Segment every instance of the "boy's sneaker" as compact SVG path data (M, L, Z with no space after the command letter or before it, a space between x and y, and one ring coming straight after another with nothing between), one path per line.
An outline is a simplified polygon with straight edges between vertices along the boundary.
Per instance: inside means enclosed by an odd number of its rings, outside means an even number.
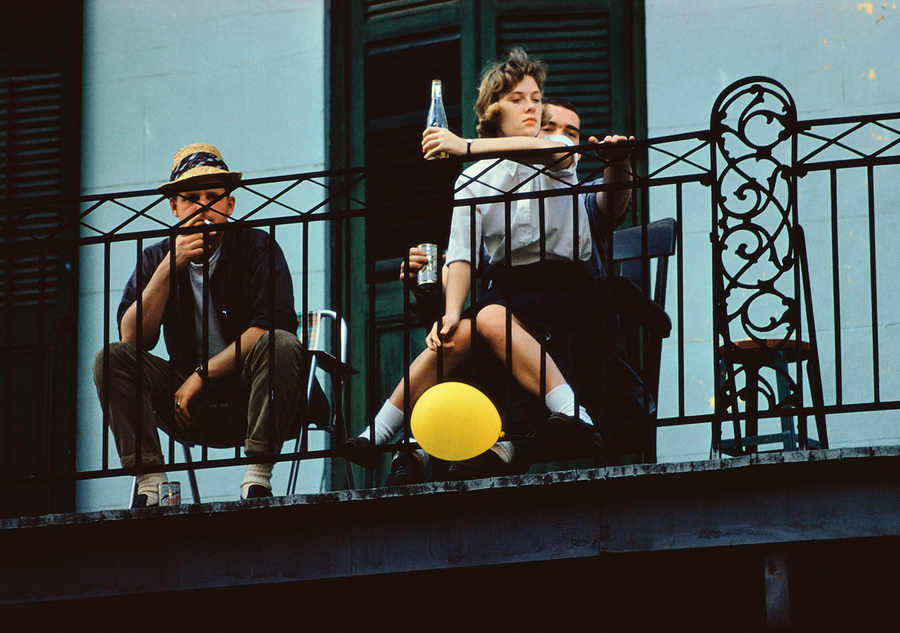
M149 507L154 507L158 505L158 503L154 504L148 504L148 496L145 494L139 494L134 497L130 509L144 508Z
M256 484L251 484L248 489L246 499L262 498L267 497L272 497L273 495L272 491L267 487L262 485Z

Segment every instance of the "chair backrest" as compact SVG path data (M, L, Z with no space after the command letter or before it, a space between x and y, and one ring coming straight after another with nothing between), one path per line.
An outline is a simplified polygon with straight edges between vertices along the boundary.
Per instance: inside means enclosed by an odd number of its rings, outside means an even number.
M341 371L341 366L346 364L348 340L348 328L345 320L332 310L316 310L305 314L298 314L298 333L306 348L311 353L308 378L307 395L313 404L314 393L321 388L316 386L317 370L328 372ZM331 380L318 381L326 395L331 412L313 410L313 419L325 415L329 416L335 409L334 405ZM321 428L330 427L330 421L315 419L315 424ZM306 335L301 334L305 331Z
M650 296L661 308L665 309L666 283L668 268L668 257L675 254L676 230L676 221L672 218L665 218L648 224L615 231L613 241L613 261L620 266L618 274L627 278L640 288L643 288L646 268L645 263L651 259L656 259L655 279L651 282L652 293ZM644 246L646 240L646 251Z
M613 261L616 267L615 274L628 279L641 291L648 282L647 296L663 311L665 306L669 256L674 255L676 246L676 221L670 217L638 226L618 230L613 233ZM623 319L621 323L626 342L633 361L638 365L637 370L654 399L658 397L659 371L661 359L662 339L669 335L668 327L661 327L645 332L640 327L640 319Z
M349 373L355 373L346 363L348 343L348 329L345 320L332 310L319 310L306 313L298 313L298 336L303 342L309 356L307 395L309 406L309 423L302 426L295 442L295 453L308 450L308 432L312 426L331 434L337 433L335 440L338 444L346 437L343 414L343 379ZM299 461L292 461L286 494L295 494L299 474ZM349 463L346 461L348 485L353 489L355 485ZM317 370L330 374L330 380L317 381Z
M339 318L336 312L331 310L316 310L305 314L298 314L299 330L302 334L305 326L306 335L300 337L308 350L327 352L342 362L346 362L348 330L344 318ZM338 339L334 340L334 328L337 324L339 328Z
M737 437L742 421L751 436L758 420L789 408L804 406L806 389L814 402L822 447L826 447L824 409L805 242L800 222L798 152L798 112L792 97L781 84L762 77L735 82L717 98L711 118L711 192L714 203L712 232L713 342L717 351L717 363L725 367L716 391L713 451L718 453L721 436L721 421L730 416ZM806 449L806 416L800 413L799 449ZM748 133L749 121L766 120L765 134ZM809 385L804 382L801 364L808 360Z

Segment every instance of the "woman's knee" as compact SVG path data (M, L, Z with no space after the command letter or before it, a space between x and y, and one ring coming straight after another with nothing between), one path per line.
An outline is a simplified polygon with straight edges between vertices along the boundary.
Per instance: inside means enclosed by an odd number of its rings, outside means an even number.
M454 354L465 353L471 346L472 327L470 319L465 319L460 321L450 337L444 341L445 345L449 343L452 345L445 348L445 352Z
M505 337L506 329L506 317L507 311L503 306L497 305L489 305L478 312L476 319L476 329L478 334L486 339L490 340L499 337Z

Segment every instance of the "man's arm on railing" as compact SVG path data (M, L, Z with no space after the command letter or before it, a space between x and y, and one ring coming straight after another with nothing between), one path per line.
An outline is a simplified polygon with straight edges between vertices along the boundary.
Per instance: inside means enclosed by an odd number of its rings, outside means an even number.
M628 158L631 152L631 148L620 149L610 146L620 141L634 140L633 136L629 138L617 135L609 135L604 138L602 144L595 135L590 137L589 143L606 145L606 147L599 149L596 153L599 158L608 162L604 170L603 180L605 184L611 183L630 182L633 178L630 162ZM609 190L596 193L597 208L615 223L627 212L632 189Z

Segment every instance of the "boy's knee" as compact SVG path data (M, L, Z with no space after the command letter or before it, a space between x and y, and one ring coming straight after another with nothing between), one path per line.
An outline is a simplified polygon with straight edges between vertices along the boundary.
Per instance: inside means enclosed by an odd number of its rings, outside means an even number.
M294 358L299 359L303 356L303 346L296 335L284 330L274 330L274 348L276 359ZM263 353L268 353L270 331L266 331L261 335L256 344L257 349Z
M111 343L96 353L93 364L93 374L96 383L102 382L107 353L108 353L110 367L122 361L128 362L130 358L132 363L135 356L135 346L129 343L118 341Z

